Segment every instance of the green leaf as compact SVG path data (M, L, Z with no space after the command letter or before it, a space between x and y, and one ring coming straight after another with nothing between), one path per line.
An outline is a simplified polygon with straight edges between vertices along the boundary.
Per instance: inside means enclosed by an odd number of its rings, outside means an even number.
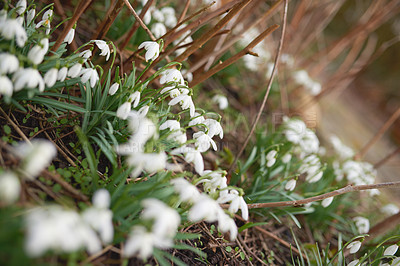
M48 105L59 110L67 110L76 112L81 113L86 113L86 109L83 108L75 105L64 102L62 102L47 98L37 97L36 96L32 98L31 101L36 103Z
M195 253L201 257L204 258L208 257L206 256L208 255L199 249L185 244L177 244L173 246L173 248L181 250L189 250Z
M238 231L240 233L245 230L251 228L255 226L259 226L267 224L269 222L262 222L254 223L250 222L248 223L247 223L239 228Z
M184 233L178 232L174 238L174 239L179 240L186 240L199 239L201 236L201 234L189 233Z

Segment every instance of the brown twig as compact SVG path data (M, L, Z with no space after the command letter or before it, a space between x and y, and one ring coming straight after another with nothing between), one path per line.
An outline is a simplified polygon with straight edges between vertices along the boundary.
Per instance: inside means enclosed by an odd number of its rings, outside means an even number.
M178 19L178 23L182 22L184 18L185 17L188 10L190 4L190 0L186 0L186 2L183 10L179 18Z
M117 0L117 3L114 5L110 5L109 9L108 9L105 17L102 21L98 28L97 32L92 36L92 39L103 39L104 37L120 12L124 4L122 0Z
M216 73L227 67L235 62L245 55L252 51L250 50L253 48L259 43L266 37L277 29L279 26L275 24L268 28L263 32L247 46L242 50L240 52L221 63L219 64L218 64L208 71L197 76L194 79L189 85L189 87L192 87L207 79Z
M399 147L392 152L386 156L381 160L374 164L374 168L377 169L379 168L392 158L397 154L400 152L400 147Z
M28 143L31 144L30 140L26 137L26 136L21 130L11 119L7 114L8 113L5 113L3 109L0 106L0 111L2 114L11 125L14 129L22 138L23 139Z
M152 41L156 41L156 39L149 29L148 28L144 23L142 20L137 14L131 5L128 0L123 0L130 11L135 18L137 22L138 21L140 25L146 32L148 34Z
M379 130L371 140L353 157L356 159L361 159L373 145L374 144L378 141L389 128L400 116L400 106L385 123Z
M309 203L322 200L331 197L339 196L340 195L351 192L367 190L373 189L388 188L395 188L400 187L400 181L393 182L389 182L367 185L361 185L357 186L349 185L340 189L320 195L300 200L288 201L277 202L259 203L248 204L249 209L265 208L284 207L290 206L297 207ZM228 207L228 205L222 205L222 207Z
M243 242L243 241L242 237L239 234L238 237L236 240L236 242L241 250L245 256L246 260L248 261L249 265L253 265L253 264L250 259L248 255L247 256L248 251L250 253L247 247L246 251L243 246L245 245ZM243 245L241 244L243 243Z
M400 224L400 213L397 213L387 218L381 222L377 224L370 229L368 233L370 236L368 237L372 239L379 235L385 234L388 231L392 229L396 226Z
M265 94L263 100L256 117L253 123L250 131L246 139L238 153L235 156L235 158L233 162L230 166L227 172L228 172L228 178L227 182L229 185L230 179L230 174L236 164L238 159L239 159L248 143L252 135L253 134L257 124L265 107L266 101L267 101L272 84L274 77L276 73L283 44L285 33L287 20L288 0L285 0L283 16L283 22L282 31L279 43L276 57L274 62L274 66L269 80Z

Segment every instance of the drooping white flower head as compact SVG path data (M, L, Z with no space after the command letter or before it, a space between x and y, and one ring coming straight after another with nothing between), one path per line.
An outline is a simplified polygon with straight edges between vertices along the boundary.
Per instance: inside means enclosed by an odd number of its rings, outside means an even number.
M43 14L42 19L36 26L36 28L43 26L46 28L46 34L49 34L50 32L51 27L50 24L53 17L53 10L49 9L51 10L48 10Z
M94 194L92 200L94 207L104 209L106 209L110 207L110 200L111 200L109 192L105 189L98 189Z
M27 4L26 0L19 0L16 5L16 11L18 14L19 15L20 15L25 12L27 5Z
M132 103L133 103L133 106L135 109L138 105L140 101L141 93L139 91L135 91L134 93L129 96L128 101Z
M170 28L174 27L177 23L177 21L174 8L170 7L164 7L159 11L163 14L164 20L159 22L164 22L165 25Z
M387 215L394 215L400 212L399 207L398 207L394 204L388 204L384 206L383 206L381 210L383 210L381 211Z
M368 219L360 216L356 216L358 217L354 217L353 220L354 221L359 233L361 234L365 234L369 232L370 224Z
M182 94L172 99L168 104L171 106L176 105L178 102L183 110L189 109L190 118L191 117L193 117L195 113L195 107L193 102L192 97L186 94Z
M175 149L171 152L171 154L176 155L182 153L185 155L185 161L188 163L193 163L194 165L195 170L198 174L202 175L204 170L204 163L203 158L200 151L192 147L186 146L182 146L182 147Z
M184 85L184 79L180 71L176 69L168 69L161 72L160 76L160 83L163 84L171 82L175 82L179 84Z
M276 160L277 151L275 150L271 150L271 152L270 150L266 156L267 163L266 165L267 167L271 167L275 164Z
M75 33L75 29L73 28L72 27L64 39L63 42L67 42L65 43L71 44L72 40L73 41Z
M217 200L218 203L225 203L230 202L230 205L228 210L232 213L236 213L240 209L242 213L242 218L246 220L248 220L248 208L246 203L242 196L240 196L238 191L233 189L228 191L224 190L220 192L220 196Z
M53 68L49 70L48 70L44 76L44 81L47 86L48 87L52 87L55 83L57 80L58 74L58 70L57 68Z
M227 178L220 173L216 172L213 172L209 170L205 170L202 175L203 177L207 175L209 175L211 179L203 179L198 182L198 184L203 183L204 190L208 193L212 194L219 190L223 189L227 187Z
M31 49L29 50L28 55L29 60L35 65L37 65L41 63L43 61L44 57L48 51L49 45L49 40L46 38L44 38L36 45Z
M38 88L40 92L44 91L45 86L43 78L37 70L32 68L21 68L13 75L14 87L14 91L19 91L24 88Z
M73 78L77 77L80 73L82 68L82 64L81 63L77 63L75 64L68 70L68 74L67 75L72 78Z
M325 208L329 206L332 202L334 197L328 197L330 198L325 198L327 199L322 200L321 205Z
M15 55L8 53L0 53L0 74L8 74L13 73L18 70L19 66L19 61Z
M157 241L157 237L153 234L151 232L147 232L146 228L143 226L134 226L131 231L123 250L123 257L131 257L138 254L140 258L144 260L152 255L153 251L153 247L155 246L155 242Z
M299 170L300 173L305 173L307 174L306 179L307 182L312 183L319 181L322 177L323 175L322 166L320 160L315 154L311 154L304 158L300 167Z
M180 123L176 120L168 120L166 121L162 124L160 125L159 129L161 130L170 129L170 131L179 130L180 128Z
M294 190L296 186L296 181L297 183L296 179L292 179L288 181L285 186L285 189L289 191L293 191Z
M205 120L204 116L201 116L199 113L195 112L194 114L194 118L191 119L188 125L190 126L194 126L200 124L202 124Z
M145 57L146 62L150 60L155 60L159 55L160 46L159 45L157 42L147 41L145 41L139 45L138 49L144 48L146 50Z
M351 242L348 246L347 244L347 249L350 249L350 253L353 254L357 252L360 248L362 243L359 241L355 241Z
M192 184L183 178L176 178L170 181L173 185L176 192L179 193L179 197L181 201L187 201L193 203L197 201L200 195L200 193L196 187Z
M127 119L132 108L132 106L131 102L127 102L129 101L126 102L119 106L118 110L117 108L116 116L121 119L125 120Z
M208 133L207 133L211 138L215 136L215 135L219 135L219 136L222 140L223 136L223 129L221 125L217 120L211 119L206 119L201 123L205 124L208 128Z
M394 256L396 253L399 247L397 244L394 244L386 248L383 255L386 256Z
M229 104L228 101L228 100L225 96L221 95L215 95L212 99L212 101L218 104L219 108L219 109L223 110L227 108Z
M201 152L204 152L208 150L212 146L215 151L217 150L217 148L216 143L212 140L210 136L201 131L193 134L193 139L195 139L196 140L195 145L197 149Z
M15 151L17 156L22 159L21 169L25 176L32 179L38 176L42 170L48 166L56 155L57 151L55 147L52 142L42 139L32 140L31 144L25 143L21 143L17 146Z
M203 220L207 222L213 222L217 221L218 218L218 214L223 211L218 203L205 194L201 194L197 201L196 202L191 208L188 215L189 220L193 222L197 222Z
M346 265L348 266L355 266L359 264L359 259L357 259L352 261L348 264Z
M87 59L91 57L92 55L92 51L89 49L83 51L78 55L81 57L86 60Z
M26 17L27 25L30 25L33 20L35 17L36 12L34 8L30 9L27 13Z
M115 83L111 85L109 89L109 92L107 92L111 95L113 95L118 91L119 87L119 83Z
M164 152L158 153L143 153L135 152L130 155L127 159L127 161L128 165L133 166L136 168L131 172L131 177L137 177L144 170L150 173L152 173L160 171L165 169L167 164L166 161L167 161L167 157L165 153ZM142 147L137 148L142 150ZM138 142L139 147L141 143Z
M68 68L67 67L63 67L58 71L57 80L60 81L64 81L66 79L68 71Z
M96 69L90 68L85 68L81 70L79 75L81 76L81 82L84 83L85 83L90 80L90 85L93 89L99 79L98 73L97 73Z
M229 216L225 213L223 212L219 212L218 215L218 226L220 231L226 233L224 232L229 232L230 234L230 240L233 241L236 239L238 232L238 230L235 221Z
M18 199L20 195L21 187L20 182L18 178L14 173L10 172L4 172L0 174L0 201L4 202L7 204L11 204L18 200Z
M10 79L6 76L0 76L0 95L3 95L12 96L13 92L13 84Z
M342 143L340 139L336 136L331 136L330 141L332 145L336 152L342 160L345 160L353 157L354 155L354 151L350 148Z
M157 39L161 37L167 33L167 30L164 24L157 22L159 23L154 23L151 27L151 31Z
M106 61L108 61L110 56L110 50L109 46L105 41L101 40L96 40L94 41L97 46L101 51L100 55L106 57Z
M17 19L7 19L3 21L0 21L0 32L3 37L8 40L12 40L12 39L16 38L16 42L19 47L23 47L24 46L27 39L27 34L25 30L21 24Z

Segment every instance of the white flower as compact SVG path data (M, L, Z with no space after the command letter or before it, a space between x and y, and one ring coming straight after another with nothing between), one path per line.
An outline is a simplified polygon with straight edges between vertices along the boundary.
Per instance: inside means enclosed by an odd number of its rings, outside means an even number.
M132 103L133 101L133 106L134 108L138 106L140 99L141 93L139 91L135 91L134 93L129 96L128 101Z
M19 0L16 5L16 11L18 14L19 15L20 15L25 12L27 5L27 4L26 0Z
M193 117L195 112L195 107L192 99L191 96L185 94L181 94L173 99L169 102L169 105L172 106L178 103L180 104L182 109L185 110L189 108L190 110L190 117Z
M87 59L91 57L92 55L92 51L89 49L83 51L78 55L84 59Z
M95 43L101 51L100 55L106 57L106 61L108 61L110 56L110 50L109 46L105 41L101 40L96 40L94 41Z
M321 164L319 159L316 155L312 154L304 158L304 159L301 166L300 165L299 172L302 173L307 173L306 180L307 182L312 183L316 182L320 180L323 174L323 172L321 169Z
M29 26L35 17L36 12L35 9L31 8L33 9L30 9L27 13L26 18L27 22L27 26L28 24Z
M349 182L354 183L354 185L362 185L373 184L375 180L376 175L376 171L371 164L367 163L368 162L363 162L348 160L343 164L342 169L346 177Z
M161 201L153 198L148 198L150 199L146 199L141 203L144 207L141 217L145 219L152 219L153 221L152 232L156 235L166 240L168 239L172 239L175 235L177 231L178 227L180 223L180 216L175 209L171 208ZM172 240L171 243L172 246Z
M77 77L80 73L82 68L82 64L78 63L74 64L68 71L68 76L72 78L73 78Z
M288 181L285 186L285 189L289 191L293 191L294 190L296 186L296 182L298 182L294 179L292 179Z
M125 120L127 119L132 107L132 106L131 102L126 102L119 106L118 110L117 108L116 116L119 118Z
M14 173L10 172L4 172L0 174L0 200L8 204L11 204L18 200L20 193L21 187L20 182L18 178Z
M18 20L14 19L7 19L3 21L0 21L0 32L4 37L5 39L10 40L14 39L14 37L16 38L16 42L19 47L23 47L24 46L27 39L27 34L25 30Z
M353 220L354 221L359 233L361 234L365 234L369 232L370 224L368 219L363 217L357 216L359 217L354 217Z
M13 73L18 70L19 66L19 61L15 55L8 53L0 53L0 74L1 74Z
M163 15L164 19L164 21L163 21L166 26L170 28L174 27L177 23L177 20L175 14L175 10L171 7L165 7L160 10Z
M97 73L96 69L90 68L86 68L81 70L79 75L81 76L81 82L84 83L85 83L90 80L90 86L93 88L96 84L99 79L98 73Z
M205 170L202 175L203 177L207 175L208 175L212 178L210 179L203 179L198 182L198 184L203 183L204 190L208 193L212 194L219 190L223 189L227 187L227 179L226 177L221 175L221 173L215 172L209 171L211 170Z
M170 97L173 98L177 97L177 96L181 95L181 91L172 86L167 86L163 88L160 93L163 94L167 92L169 92Z
M240 209L242 213L242 218L246 220L248 220L248 208L246 203L242 196L239 196L239 192L237 190L231 189L233 190L229 190L229 192L226 190L220 192L220 196L217 200L218 203L225 203L230 202L230 205L228 210L232 213L236 213Z
M217 148L216 143L211 139L212 138L203 132L201 131L193 134L193 139L195 139L196 140L195 145L197 149L201 152L204 152L208 150L211 146L211 144L213 148L216 152Z
M57 80L60 81L64 81L67 76L68 70L68 68L67 67L63 67L58 71Z
M347 249L350 249L350 253L353 254L357 252L360 248L362 243L359 241L354 241L350 243L347 247Z
M275 150L271 150L266 156L267 163L267 167L271 167L275 164L276 160L277 151Z
M383 210L381 211L387 215L394 215L398 213L399 213L399 208L394 204L388 204L384 206L383 206L381 210Z
M46 34L49 34L50 30L50 23L52 19L53 15L53 10L50 9L43 14L42 19L36 26L36 28L43 26L46 28Z
M204 123L205 119L204 117L199 114L200 113L195 112L194 114L194 118L191 119L188 125L191 126L193 126Z
M223 212L219 212L218 215L218 226L221 231L224 232L224 233L229 231L230 233L230 240L233 241L236 239L238 231L235 221L229 216Z
M310 92L311 95L316 95L320 93L322 88L321 89L321 84L315 81L310 78L307 71L303 70L300 70L293 73L293 77L296 83L300 85L304 86L305 89Z
M292 157L293 156L289 153L286 153L281 159L283 163L287 164L290 160L291 162Z
M149 8L149 9L145 14L143 18L143 22L147 25L151 22L151 14L150 10L152 7ZM142 11L143 10L140 10L140 14Z
M181 201L187 201L192 203L196 202L200 195L200 193L196 187L192 184L183 178L176 178L170 181L170 183L172 183L176 192L179 193L179 197Z
M58 75L58 69L56 68L51 68L53 69L48 70L44 76L44 81L47 86L48 87L52 87L55 83L57 79Z
M3 95L12 96L13 92L13 84L10 79L6 76L0 76L0 95Z
M142 107L138 110L138 114L140 117L144 117L146 116L148 112L150 107L147 105L146 105Z
M207 222L213 222L217 221L218 217L218 214L223 211L218 203L205 194L201 194L197 201L196 202L191 208L188 215L189 220L193 222L197 222L203 220L203 219Z
M69 210L65 210L58 206L45 207L33 209L27 214L25 223L27 233L25 245L25 249L28 255L32 257L36 257L40 256L49 250L70 253L78 250L83 247L85 247L91 255L101 250L101 244L96 234L83 220L78 213Z
M45 86L43 78L37 70L32 68L22 68L17 71L13 76L14 85L14 89L15 91L19 91L24 88L38 88L40 92L44 91Z
M92 200L94 207L104 209L106 209L110 207L110 202L111 200L109 192L105 189L98 189L94 194Z
M386 256L394 256L396 253L399 247L397 244L394 244L386 248L383 255Z
M64 43L65 42L69 44L73 41L75 33L75 29L73 28L72 27L64 39Z
M170 129L170 131L179 130L180 128L180 123L176 120L168 120L164 122L164 123L160 125L159 129L161 130Z
M124 257L131 257L138 253L139 257L144 260L150 256L153 252L153 247L156 242L156 236L151 233L147 232L146 228L142 226L134 226L132 229L130 234L124 247L123 254Z
M151 28L151 31L157 39L161 37L167 33L167 30L164 24L162 23L154 23Z
M157 9L153 9L152 12L152 19L153 17L156 21L160 22L164 22L164 17L163 13L159 10Z
M132 177L136 177L140 175L140 173L144 170L150 173L160 171L166 168L166 163L167 157L165 153L164 152L158 153L141 153L135 152L137 153L132 153L127 159L127 161L128 165L136 167L135 168L131 174ZM140 141L139 144L140 146Z
M207 135L211 137L211 138L215 136L215 135L219 135L219 136L222 140L223 136L223 129L221 125L217 120L211 119L206 119L203 121L203 125L204 124L208 127L208 131Z
M346 265L348 266L356 266L359 262L359 260L357 259L352 261L348 264Z
M49 46L49 40L46 38L45 38L41 40L39 44L35 45L32 49L29 50L28 55L29 60L35 65L36 65L40 64L43 60L44 57L48 50Z
M223 110L227 108L229 104L228 101L228 100L225 96L221 95L215 95L212 99L212 101L218 104L219 108L219 109Z
M171 151L171 154L175 155L180 153L184 153L185 155L185 161L188 163L193 163L195 169L198 174L203 174L204 169L204 165L203 158L201 154L201 152L196 149L191 147L184 146Z
M42 170L48 166L56 155L57 151L55 147L52 142L43 139L33 140L32 139L31 144L25 143L21 143L17 146L15 151L17 156L21 158L22 162L21 169L25 176L32 179L38 176Z
M325 208L329 206L332 202L334 197L328 197L330 198L325 198L327 199L322 200L321 205Z
M330 139L330 141L332 145L336 152L342 160L345 160L353 157L354 155L354 151L350 148L342 143L338 137L336 136L331 136Z
M179 84L184 85L184 79L180 71L176 69L169 69L162 71L160 75L160 83L163 84L171 82L175 82Z
M157 42L145 41L139 45L138 49L144 48L146 50L145 57L146 62L150 60L154 60L158 57L159 53L160 46L159 45Z
M112 95L113 95L118 91L119 87L119 83L114 83L109 89L109 94Z

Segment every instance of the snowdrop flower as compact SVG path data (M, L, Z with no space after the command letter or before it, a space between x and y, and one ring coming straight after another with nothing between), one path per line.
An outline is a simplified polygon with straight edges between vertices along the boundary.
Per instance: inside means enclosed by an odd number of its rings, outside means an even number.
M219 213L223 211L219 204L208 196L202 193L196 202L191 208L189 211L188 217L190 221L194 222L198 222L204 219L205 221L210 223L213 222L217 221Z
M20 193L21 187L20 182L18 178L14 173L10 172L4 172L0 174L0 201L4 202L8 204L11 204L18 200Z
M372 165L366 162L362 162L349 160L343 164L342 168L343 172L346 176L347 180L355 185L362 185L373 184L375 180L376 172Z
M204 124L208 127L208 131L207 135L211 137L211 138L215 136L215 135L219 135L219 136L222 140L223 136L223 129L221 125L217 120L211 119L207 119L203 121L203 125Z
M22 48L24 46L27 39L27 34L25 30L21 24L17 19L7 19L3 21L0 21L0 32L3 37L8 40L12 40L15 36L17 45Z
M133 101L133 106L134 108L138 106L140 99L141 94L139 93L141 92L137 91L135 92L129 96L128 101L132 103Z
M227 187L227 179L226 177L221 175L221 173L213 172L209 170L204 171L202 175L204 178L207 174L208 175L212 178L210 179L203 179L198 182L198 184L203 183L204 191L211 194L215 193L218 189L219 190L223 189Z
M184 79L180 71L176 69L169 69L162 71L160 75L160 83L163 84L171 82L175 82L179 84L184 85Z
M174 131L168 135L168 139L170 139L174 140L179 143L183 144L187 142L187 138L186 133L182 130L178 130Z
M168 120L164 122L164 123L160 125L159 129L161 130L170 129L170 131L177 130L181 129L180 128L180 123L176 120Z
M175 235L177 231L178 227L180 223L180 216L175 209L171 208L161 201L157 199L153 198L148 198L150 199L146 199L141 203L144 207L141 217L145 219L152 219L154 222L152 228L152 232L156 235L161 237L165 239L171 239L171 247L172 245L172 239Z
M17 2L16 7L16 11L18 14L19 15L20 15L25 12L27 5L27 4L26 0L21 0Z
M266 155L267 163L267 167L271 167L275 164L276 160L277 151L276 150L272 150Z
M116 116L119 118L125 120L127 119L132 107L132 106L131 102L126 102L119 106L118 110L117 108Z
M350 254L353 254L357 252L360 248L362 243L359 241L355 241L351 242L348 246L347 244L347 247L345 248L350 249Z
M148 112L150 107L147 105L146 105L142 107L138 110L138 114L140 117L144 117L146 116Z
M32 179L38 176L42 170L48 166L56 155L57 151L55 147L52 142L45 140L42 139L38 140L32 140L31 144L25 143L21 143L17 146L15 151L17 156L22 159L22 171L28 178Z
M3 95L12 96L13 92L13 84L10 79L6 76L0 76L0 95Z
M149 8L149 9L145 14L143 18L143 22L147 25L151 22L151 14L150 10L152 7ZM142 11L143 10L140 10L140 14Z
M287 163L291 161L292 157L293 156L289 153L286 153L281 159L283 163L287 164Z
M161 37L166 34L167 30L164 24L162 23L154 23L151 28L151 31L157 39Z
M105 41L101 40L96 40L94 41L97 46L101 51L100 55L106 57L106 61L108 61L110 56L110 50L109 46Z
M25 245L25 249L28 255L32 257L36 257L40 256L49 250L65 252L70 253L78 250L83 247L85 247L91 255L101 250L101 244L95 233L82 219L78 213L69 210L65 210L58 206L52 206L52 207L32 209L26 216L26 229L27 233Z
M32 68L23 68L19 70L13 75L14 87L14 91L19 91L25 87L28 88L38 88L40 92L44 91L45 86L43 78L37 70Z
M216 152L217 148L216 143L212 140L210 136L209 136L203 132L200 131L193 134L193 139L195 139L196 140L195 145L197 149L201 152L204 152L208 150L211 146L211 144L213 148Z
M92 51L89 49L83 51L78 55L84 59L87 59L91 57L92 55Z
M123 254L124 257L131 257L138 253L139 257L144 260L152 255L153 251L153 246L157 243L156 236L149 232L147 232L146 228L142 226L134 226L130 234L124 247Z
M399 213L399 208L394 204L388 204L384 206L383 206L381 210L382 210L382 212L388 215L394 215L398 213Z
M67 67L63 67L58 71L57 80L62 82L63 81L64 81L67 76L68 70L68 68Z
M285 128L284 133L287 140L295 144L299 144L301 142L302 138L305 133L307 128L304 122L298 119L290 119L286 117L284 118Z
M285 190L292 191L294 190L296 186L296 181L297 183L296 179L292 179L288 181L285 186Z
M134 133L131 137L129 141L132 142L140 144L138 145L143 145L151 138L155 135L156 131L156 127L152 121L146 118L141 116L140 112L131 111L129 115L128 125L130 130Z
M99 79L98 73L97 73L96 69L90 68L86 68L81 70L79 75L81 76L81 82L84 83L85 83L90 80L90 86L93 88L96 84Z
M194 148L186 146L185 146L178 148L171 151L171 154L176 155L181 153L185 154L185 161L188 163L193 163L194 165L195 170L199 175L203 174L204 169L204 165L203 158L200 151Z
M29 26L35 17L36 12L35 9L31 8L33 9L30 9L27 13L26 18L27 22L27 26L28 24Z
M141 153L135 152L137 153L132 153L127 159L127 161L128 165L133 166L136 168L131 172L131 177L136 177L140 175L140 174L143 170L147 172L152 173L159 171L160 171L166 168L166 164L167 156L164 152L158 153Z
M152 19L153 17L156 21L160 22L164 22L164 16L162 12L160 10L156 9L152 9Z
M50 23L53 17L53 10L50 9L43 14L42 19L36 26L36 28L43 26L46 28L46 34L49 34L50 32Z
M179 103L182 109L185 110L189 108L190 112L189 110L190 117L193 117L195 113L195 107L192 99L191 96L190 96L186 94L182 94L172 99L169 103L170 106L172 106L178 103Z
M352 261L348 264L346 265L348 266L355 266L359 263L359 259L357 259Z
M232 213L236 213L240 209L242 213L242 218L246 220L248 220L248 208L246 203L242 196L240 196L238 191L233 189L228 191L226 190L220 192L220 196L217 200L218 203L225 203L230 202L230 205L228 211Z
M325 198L327 199L322 200L321 205L325 208L329 206L332 202L334 197L328 197L330 198Z
M67 75L72 78L73 78L77 77L80 73L82 68L82 64L81 63L77 63L75 64L68 70L68 74Z
M359 233L361 234L365 234L369 232L370 224L368 219L363 217L358 216L358 217L353 218L353 222L354 221Z
M164 88L163 88L160 93L163 94L167 92L169 92L170 97L173 98L177 97L177 96L181 95L181 91L180 90L175 88L176 87L168 86Z
M293 73L293 77L296 83L300 85L305 86L303 87L309 91L311 95L316 95L320 93L322 88L321 89L321 84L315 81L310 78L307 71L303 70L300 70Z
M19 61L15 55L8 53L0 53L0 74L1 74L13 73L18 70L19 66Z
M143 48L146 50L145 57L146 62L150 60L155 60L159 55L160 46L159 45L157 42L147 41L145 41L139 45L138 49L142 49Z
M44 76L44 81L47 86L48 87L52 87L55 83L57 79L58 75L58 69L56 68L51 68L53 69L48 70Z
M196 111L194 114L194 118L191 119L188 125L190 126L194 126L199 124L203 124L205 120L205 118L198 113Z
M63 42L65 42L69 44L73 41L75 33L75 29L73 28L72 27L64 39Z
M118 91L119 87L119 83L115 82L117 83L112 84L109 89L109 95L113 95Z
M39 44L35 45L32 49L29 50L28 55L29 60L35 65L36 65L40 64L43 60L44 57L48 50L49 46L49 40L46 38L45 38L41 40Z
M332 145L336 152L342 160L345 160L353 157L354 155L354 151L350 148L342 143L338 137L336 136L331 136L330 139L330 141Z
M312 183L319 181L322 177L323 176L323 172L321 169L321 164L319 159L316 155L312 154L305 157L305 158L302 163L304 163L300 166L299 171L301 173L305 173L307 174L306 179L307 182Z
M187 201L193 203L195 203L200 196L200 193L196 187L192 184L183 178L176 178L170 181L173 185L176 192L179 193L179 197L181 201Z
M218 215L218 226L222 233L223 232L224 233L229 231L230 233L230 240L233 241L236 239L238 231L235 221L233 219L223 212L219 212Z
M215 95L212 99L212 101L218 104L219 108L219 109L223 110L227 108L229 104L228 101L228 100L225 96L221 95Z
M386 248L383 255L386 256L394 256L396 253L399 247L397 244L394 244Z
M165 7L160 10L163 15L164 19L164 23L167 27L171 28L175 26L177 24L177 20L175 14L175 10L171 7Z

